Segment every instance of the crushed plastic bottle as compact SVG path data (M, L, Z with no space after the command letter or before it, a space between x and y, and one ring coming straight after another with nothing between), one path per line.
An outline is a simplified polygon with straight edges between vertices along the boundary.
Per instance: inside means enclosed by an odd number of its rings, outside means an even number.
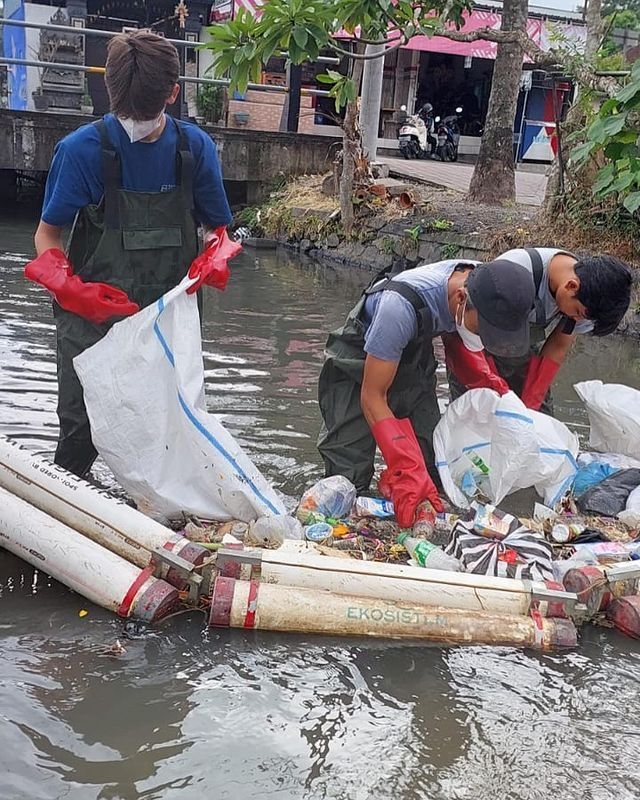
M412 531L414 537L423 538L429 541L433 540L435 534L436 522L436 514L435 510L429 501L425 500L419 504L416 510L415 520Z
M413 559L419 566L431 569L436 569L450 571L461 571L461 562L454 557L447 554L439 547L428 541L411 536L409 532L403 532L397 536L397 542L405 547Z
M322 479L304 493L300 501L296 514L297 518L302 522L306 522L310 513L318 513L327 518L342 519L350 514L356 499L357 494L355 486L344 476L336 475Z
M271 549L276 549L280 547L285 539L300 540L304 538L304 532L302 526L298 520L287 515L261 517L249 525L249 529L244 540L245 545Z

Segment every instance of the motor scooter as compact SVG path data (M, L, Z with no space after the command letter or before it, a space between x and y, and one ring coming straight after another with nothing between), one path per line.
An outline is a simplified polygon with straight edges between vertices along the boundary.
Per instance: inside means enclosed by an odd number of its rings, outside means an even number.
M460 130L458 122L458 115L462 113L462 108L458 106L455 110L455 114L446 116L441 121L440 117L435 117L437 134L437 147L436 152L439 158L443 161L457 161L458 157L458 150L460 138Z
M400 152L405 159L428 158L430 147L428 140L428 131L424 121L417 113L413 115L408 115L400 126L398 143ZM406 112L406 106L402 105L401 111Z

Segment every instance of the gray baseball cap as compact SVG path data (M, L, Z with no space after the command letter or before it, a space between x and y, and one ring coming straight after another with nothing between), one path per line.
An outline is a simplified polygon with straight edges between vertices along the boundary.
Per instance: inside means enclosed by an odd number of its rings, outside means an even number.
M527 355L530 346L529 315L535 304L535 287L532 274L525 266L503 259L478 265L468 276L466 286L472 303L478 312L479 328L479 335L487 351L498 356L517 357Z

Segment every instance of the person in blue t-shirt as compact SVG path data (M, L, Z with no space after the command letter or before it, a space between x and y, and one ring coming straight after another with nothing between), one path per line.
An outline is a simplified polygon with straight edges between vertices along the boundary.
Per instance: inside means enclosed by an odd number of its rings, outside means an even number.
M101 339L116 321L154 302L188 274L193 280L187 291L196 292L204 283L223 289L229 276L227 261L241 249L225 233L231 217L214 142L197 126L173 120L164 110L178 98L179 57L174 46L161 37L146 31L118 35L109 42L105 78L112 112L96 123L80 127L57 144L48 177L41 219L35 235L37 258L25 267L25 276L45 286L52 293L57 336L58 411L60 432L55 458L57 464L80 476L88 473L96 457L81 389L72 358ZM73 224L66 255L61 240L63 227ZM205 248L199 256L197 226L203 227Z

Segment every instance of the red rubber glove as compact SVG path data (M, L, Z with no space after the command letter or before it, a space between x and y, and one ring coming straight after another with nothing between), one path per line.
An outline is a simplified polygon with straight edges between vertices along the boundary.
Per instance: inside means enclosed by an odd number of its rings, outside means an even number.
M387 466L379 482L390 495L394 505L395 515L400 527L408 528L413 526L417 506L426 499L430 501L436 512L443 513L444 509L436 488L425 466L424 458L410 420L391 417L377 422L371 430Z
M561 365L546 356L531 356L528 366L522 391L521 398L525 406L533 410L539 410L556 375Z
M457 333L446 333L441 336L445 350L445 359L448 368L467 389L486 388L492 389L502 396L510 390L509 385L498 373L493 358L484 351L476 352L471 351L466 347Z
M131 301L124 291L105 283L95 282L83 282L81 278L73 274L72 266L63 252L56 248L51 248L26 265L24 273L26 278L41 285L46 288L62 308L86 319L95 324L101 324L116 316L121 317L132 315L140 310L138 304Z
M189 278L197 278L196 282L187 289L187 294L193 294L205 284L224 291L230 276L230 271L227 262L241 252L242 248L241 244L229 238L226 227L222 226L209 233L205 241L205 249L193 261L188 272Z

